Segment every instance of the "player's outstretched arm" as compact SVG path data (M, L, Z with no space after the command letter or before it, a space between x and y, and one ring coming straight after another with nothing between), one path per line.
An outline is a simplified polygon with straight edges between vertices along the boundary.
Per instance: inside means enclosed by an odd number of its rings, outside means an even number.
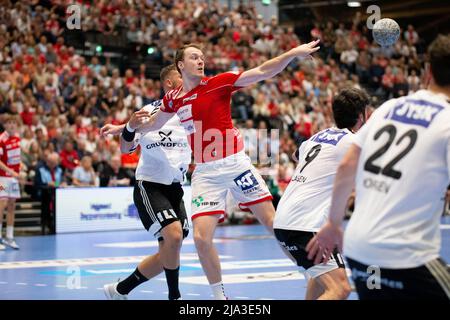
M151 131L155 131L160 129L173 117L175 113L170 113L159 110L157 112L153 114L149 117L141 124L139 126L137 129L138 132L144 134Z
M301 45L286 52L276 57L265 62L261 65L255 68L246 71L241 74L239 78L234 85L237 87L244 87L273 77L278 74L285 69L288 64L296 57L301 58L308 57L315 52L320 49L319 44L320 40L317 40Z
M342 238L343 234L341 226L346 210L346 205L354 187L356 172L361 150L359 146L353 144L349 149L340 164L336 175L333 190L329 219L319 232L308 244L306 249L309 253L307 258L314 259L315 264L322 262L326 263L336 247L342 253Z
M121 134L125 126L125 124L120 125L106 124L100 129L100 135L104 137L105 137L108 135L110 135L117 136Z

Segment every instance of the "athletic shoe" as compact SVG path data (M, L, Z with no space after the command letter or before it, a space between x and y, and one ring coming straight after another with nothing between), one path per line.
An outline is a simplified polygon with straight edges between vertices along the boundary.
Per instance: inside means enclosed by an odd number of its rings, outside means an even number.
M129 296L120 294L117 290L117 287L118 283L114 283L112 284L108 284L104 285L103 289L106 297L109 300L128 300L128 297Z
M0 251L7 249L6 248L2 243L1 245L2 240L1 242L1 238L0 241Z
M7 246L15 250L19 250L20 248L17 243L16 243L14 239L10 239L6 238L2 240L3 245Z

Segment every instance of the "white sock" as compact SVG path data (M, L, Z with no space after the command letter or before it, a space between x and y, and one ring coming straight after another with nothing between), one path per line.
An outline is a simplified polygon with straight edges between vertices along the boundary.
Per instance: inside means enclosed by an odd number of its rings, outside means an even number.
M214 298L216 300L227 300L227 297L225 296L224 287L222 282L217 282L219 283L212 284L210 285L213 292Z
M7 226L6 229L6 238L9 239L13 239L14 237L14 226Z
M2 239L2 233L3 231L2 230L3 224L0 224L0 239Z

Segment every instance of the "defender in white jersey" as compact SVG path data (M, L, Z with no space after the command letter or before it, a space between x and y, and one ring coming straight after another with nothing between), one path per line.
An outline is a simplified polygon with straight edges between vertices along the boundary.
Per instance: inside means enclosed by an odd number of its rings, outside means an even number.
M278 205L274 221L274 233L280 243L295 259L298 266L305 270L308 280L306 299L346 299L351 291L346 275L344 261L338 252L333 253L333 258L325 264L315 264L307 258L306 245L325 222L328 216L331 199L332 187L338 165L354 140L354 132L358 130L365 121L365 110L370 101L368 95L362 90L352 88L342 90L334 99L332 106L336 127L329 128L316 134L301 144L299 151L299 162L294 175Z
M340 166L336 177L330 214L328 222L308 246L310 257L316 256L315 261L327 260L335 246L341 247L344 240L344 253L348 260L360 299L450 299L450 274L447 265L439 256L441 241L439 225L444 203L444 195L450 180L450 36L439 36L430 46L431 81L428 90L421 90L408 96L388 101L379 108L359 133ZM344 214L345 200L356 182L355 210L343 237L340 227ZM367 285L374 269L378 269L377 290Z
M136 171L136 182L134 190L134 202L143 225L159 242L159 252L144 259L129 277L120 282L103 286L107 299L127 299L127 295L136 287L151 278L165 271L168 288L169 300L175 300L181 297L178 286L179 270L179 258L182 240L189 233L189 225L183 201L183 190L181 186L191 158L191 153L184 129L181 125L178 117L173 117L158 131L142 134L131 132L122 126L116 126L108 125L102 128L102 134L118 134L123 130L121 141L121 152L133 152L139 145L141 149L141 155ZM161 72L161 80L165 91L169 90L180 85L182 80L174 65L164 68ZM161 99L146 106L132 116L129 122L138 123L146 121L145 115L157 113L161 105Z

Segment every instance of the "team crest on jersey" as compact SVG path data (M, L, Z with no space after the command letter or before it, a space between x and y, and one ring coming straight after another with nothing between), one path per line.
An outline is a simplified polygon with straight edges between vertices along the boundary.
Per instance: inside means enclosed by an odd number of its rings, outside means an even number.
M259 184L256 178L251 171L252 170L247 170L236 178L235 177L234 181L239 188L245 193L249 193L259 188Z
M199 85L207 85L208 81L209 80L201 80Z
M193 95L184 99L183 100L183 104L189 101L193 100L197 98L197 93Z
M385 119L392 119L392 120L408 124L418 125L427 128L431 123L439 112L441 112L444 108L444 107L428 101L422 100L406 100L393 108L385 117Z
M171 99L168 103L169 108L172 108L173 106L173 102Z
M338 131L331 129L327 129L327 130L323 132L316 135L312 140L313 141L320 143L325 143L330 144L336 146L341 139L348 133L344 131Z

